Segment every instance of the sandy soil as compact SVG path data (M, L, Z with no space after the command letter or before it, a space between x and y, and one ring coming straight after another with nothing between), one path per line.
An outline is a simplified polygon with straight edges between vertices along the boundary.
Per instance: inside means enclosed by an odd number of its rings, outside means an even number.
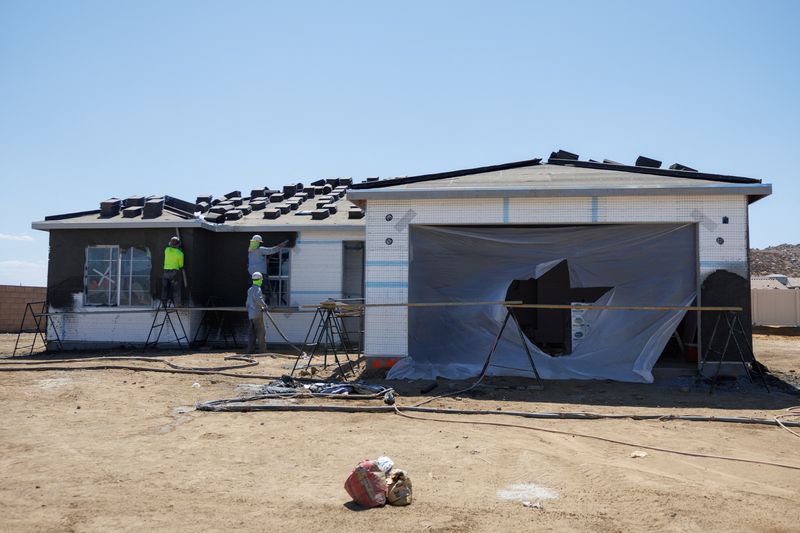
M642 448L528 430L405 419L393 414L253 413L207 413L190 410L197 401L235 396L237 383L263 383L255 378L165 374L124 370L2 372L0 428L0 531L91 531L156 529L187 531L529 531L638 531L642 530L747 531L797 531L800 514L800 471L644 450L648 456L634 459L630 454ZM463 397L437 400L430 405L493 410L584 411L612 413L696 413L768 417L800 402L789 383L769 394L760 387L741 382L721 385L710 395L707 385L684 378L651 385L600 382L548 382L544 391L520 389L530 382L501 380ZM697 452L728 455L800 465L800 439L776 427L669 421L596 420L529 420L493 415L490 420L583 433ZM352 506L341 484L357 461L384 454L391 456L413 478L415 502L409 507L359 510ZM800 338L757 336L756 355L782 380L790 382L800 364ZM520 501L504 500L497 493L526 483L552 492L556 498L521 497L541 503L542 509L524 507ZM264 358L261 365L236 372L253 375L285 374L291 360ZM220 365L223 352L171 356L173 362L187 366ZM424 384L398 384L400 404L409 405L424 398L418 391ZM461 385L443 382L429 395L442 394ZM0 335L0 353L8 353L14 339ZM477 417L437 415L470 422ZM148 363L127 364L158 367Z

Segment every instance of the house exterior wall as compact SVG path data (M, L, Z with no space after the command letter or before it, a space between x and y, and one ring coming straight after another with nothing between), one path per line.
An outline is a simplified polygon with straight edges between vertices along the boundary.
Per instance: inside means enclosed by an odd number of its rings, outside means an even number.
M304 231L300 236L292 252L291 267L291 303L296 306L316 304L328 298L341 298L343 287L343 242L354 240L364 241L364 231L347 231L316 230Z
M146 342L153 320L153 309L141 309L83 306L84 247L94 244L113 244L156 247L166 242L173 233L167 230L66 230L51 232L51 249L49 270L48 293L57 295L58 305L50 304L50 312L58 313L50 319L51 337L57 332L65 347L138 345ZM340 298L342 291L342 259L343 241L364 240L364 230L336 230L311 228L299 234L290 259L290 309L275 311L272 316L292 343L303 342L313 315L313 309L301 309L302 305L312 305L328 298ZM181 232L184 243L189 289L194 306L205 306L211 297L215 306L242 307L249 283L247 272L247 243L252 234L243 232L227 232L213 233L203 230ZM193 338L202 321L202 312L181 308L179 314L189 340ZM162 257L159 249L153 255L151 283L155 305L160 283ZM235 312L228 318L239 341L246 341L246 319L243 312ZM288 233L263 231L262 235L266 245L275 245L289 237ZM160 343L167 344L174 343L175 339L169 328L165 328ZM269 326L267 342L284 342Z
M399 303L408 302L409 224L445 225L563 224L697 223L700 281L717 269L724 269L748 278L747 198L741 195L699 196L663 196L445 199L427 200L369 200L366 212L366 303ZM404 357L408 355L408 316L406 307L367 308L365 319L365 356L370 357Z

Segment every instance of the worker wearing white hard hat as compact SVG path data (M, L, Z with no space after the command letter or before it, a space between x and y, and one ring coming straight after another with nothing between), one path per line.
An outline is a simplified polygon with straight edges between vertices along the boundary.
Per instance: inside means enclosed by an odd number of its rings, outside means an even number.
M266 276L268 272L267 261L267 257L278 252L289 244L288 240L281 243L273 247L268 247L262 246L263 238L259 235L253 235L249 243L248 252L248 271L251 276L258 271ZM267 297L269 303L270 293L270 288L269 283L262 286L262 291Z
M266 260L267 256L276 253L289 244L288 240L281 243L273 247L268 247L262 246L263 238L259 235L254 235L249 242L248 253L248 271L250 275L259 272L263 274L267 272L267 267Z
M266 352L266 333L263 314L267 309L267 305L264 300L261 288L263 281L263 276L261 272L254 272L251 276L252 284L247 292L246 308L247 308L249 322L248 329L248 340L247 353L256 353L256 346L261 354Z

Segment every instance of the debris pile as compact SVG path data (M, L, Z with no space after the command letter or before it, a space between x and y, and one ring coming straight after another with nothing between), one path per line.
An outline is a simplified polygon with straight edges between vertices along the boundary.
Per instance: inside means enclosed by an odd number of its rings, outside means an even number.
M772 246L762 250L756 249L750 249L750 264L751 276L763 276L771 274L780 274L791 277L800 277L800 244L795 245L789 244L780 244L782 245Z

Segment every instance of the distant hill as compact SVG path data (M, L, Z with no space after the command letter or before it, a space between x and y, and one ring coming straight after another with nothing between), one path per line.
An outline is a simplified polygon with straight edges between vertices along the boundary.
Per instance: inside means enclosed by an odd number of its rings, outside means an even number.
M754 249L750 249L750 264L751 276L761 276L771 274L781 274L792 277L800 277L800 244L780 244L782 245L772 246L762 250Z

